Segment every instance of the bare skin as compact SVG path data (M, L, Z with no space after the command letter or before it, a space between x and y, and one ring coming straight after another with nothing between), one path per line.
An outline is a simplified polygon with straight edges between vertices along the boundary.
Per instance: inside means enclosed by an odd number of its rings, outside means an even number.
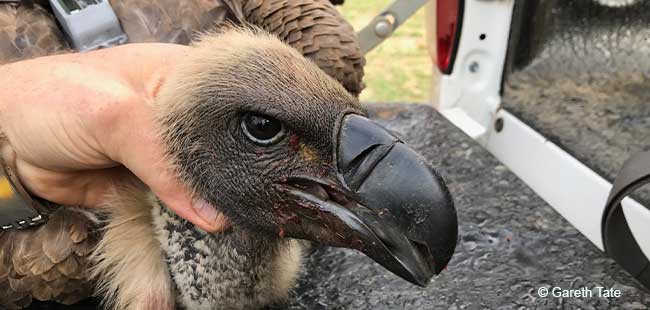
M59 204L95 207L101 204L105 193L115 184L137 176L168 206L177 214L207 231L223 231L228 225L226 218L213 207L198 199L193 199L189 191L179 180L170 164L165 160L153 117L152 103L174 65L190 51L189 47L170 44L133 44L81 54L68 54L43 57L0 66L0 127L9 143L1 152L15 152L17 173L24 186L33 194Z

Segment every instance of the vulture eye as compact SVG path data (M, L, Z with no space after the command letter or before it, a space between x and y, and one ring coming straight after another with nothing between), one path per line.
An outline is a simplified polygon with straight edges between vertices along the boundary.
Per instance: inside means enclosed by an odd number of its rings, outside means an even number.
M280 140L284 134L283 125L280 121L265 115L254 113L248 113L243 116L241 124L243 130L247 137L255 143L261 145L270 145Z

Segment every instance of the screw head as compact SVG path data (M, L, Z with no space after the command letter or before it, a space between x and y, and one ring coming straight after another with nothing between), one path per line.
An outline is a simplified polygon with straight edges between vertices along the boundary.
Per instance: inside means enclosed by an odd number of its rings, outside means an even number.
M392 25L388 22L384 20L380 20L375 26L375 33L380 37L386 37L390 35L393 30L393 29Z

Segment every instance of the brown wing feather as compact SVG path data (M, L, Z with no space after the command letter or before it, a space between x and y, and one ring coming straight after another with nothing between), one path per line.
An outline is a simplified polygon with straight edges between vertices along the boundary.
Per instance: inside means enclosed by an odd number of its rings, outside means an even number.
M52 300L66 304L74 303L89 296L92 292L94 285L89 278L88 268L90 264L89 256L98 238L91 232L98 229L84 213L68 208L60 208L51 215L49 221L45 224L36 228L25 230L0 232L0 308L18 309L31 304L32 297L41 300Z
M363 88L362 80L364 72L365 59L360 49L359 44L353 29L343 18L329 0L243 0L243 13L248 22L260 26L277 35L283 40L313 61L329 75L341 82L346 89L354 95L358 95Z
M0 3L0 65L6 63L17 61L23 59L55 54L69 51L70 49L54 19L53 15L38 3L29 0L23 1L19 4L13 3Z
M131 42L163 42L183 44L188 44L196 33L202 31L210 29L228 17L241 17L241 9L237 9L236 3L232 3L239 0L202 0L188 1L166 0L155 1L127 0L113 0L111 3L121 23Z

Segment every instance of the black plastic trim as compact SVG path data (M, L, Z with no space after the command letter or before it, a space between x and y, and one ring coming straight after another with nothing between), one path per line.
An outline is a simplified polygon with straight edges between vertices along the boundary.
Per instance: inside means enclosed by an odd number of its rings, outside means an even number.
M646 287L650 289L650 262L641 250L630 229L627 222L620 203L623 199L637 189L645 185L650 183L650 152L642 152L629 159L624 165L619 174L614 182L612 189L608 198L602 222L603 242L605 248L605 252L623 267Z

